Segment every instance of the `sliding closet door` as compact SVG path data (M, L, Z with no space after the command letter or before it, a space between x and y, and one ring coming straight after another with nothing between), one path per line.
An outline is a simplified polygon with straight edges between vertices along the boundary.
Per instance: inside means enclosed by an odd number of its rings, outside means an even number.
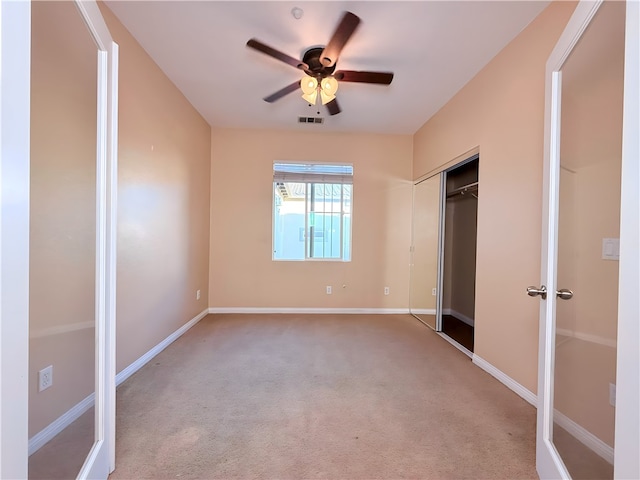
M436 311L437 306L439 243L441 199L441 175L437 174L414 185L413 226L412 256L410 286L410 310L413 315L431 328L436 329Z

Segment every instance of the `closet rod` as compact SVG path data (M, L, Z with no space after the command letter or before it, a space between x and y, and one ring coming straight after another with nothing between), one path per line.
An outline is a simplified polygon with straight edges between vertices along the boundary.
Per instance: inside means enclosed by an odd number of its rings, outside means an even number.
M467 192L476 191L478 190L478 182L475 182L459 187L447 193L447 198L460 194L463 194Z

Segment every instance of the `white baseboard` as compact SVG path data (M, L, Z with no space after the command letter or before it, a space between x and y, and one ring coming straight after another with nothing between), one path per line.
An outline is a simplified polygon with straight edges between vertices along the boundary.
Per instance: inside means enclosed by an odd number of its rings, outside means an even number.
M153 358L197 323L209 313L209 309L205 309L195 317L167 337L154 347L148 351L131 364L116 375L116 387L122 383L141 368Z
M584 445L609 463L613 465L614 457L614 449L587 430L557 410L554 410L554 422L556 423ZM473 363L484 370L531 404L537 408L537 395L533 393L500 370L495 367L485 360L474 354L472 361Z
M473 352L472 352L462 345L457 342L447 335L439 331L435 332L446 341L466 355L470 358L473 358Z
M229 313L242 314L409 314L409 308L398 309L378 308L319 308L273 307L211 307L207 312L213 314Z
M484 370L502 383L529 403L535 407L537 407L537 396L532 392L495 367L491 364L477 355L473 353L472 362L473 363Z
M614 462L614 448L604 442L580 425L572 420L568 417L557 410L554 410L554 422L556 423L584 445L612 465Z
M473 327L475 323L473 319L463 314L452 309L443 309L443 315L450 315L456 318L464 323Z
M424 314L425 315L436 315L436 309L410 309L410 313L416 315Z
M77 419L94 405L96 394L92 393L55 420L42 430L29 439L28 450L29 457L38 450Z
M29 439L28 452L30 456L38 450L76 420L90 408L94 406L95 400L94 392L63 414L42 430ZM116 386L123 382L188 330L210 312L206 309L181 327L116 375Z

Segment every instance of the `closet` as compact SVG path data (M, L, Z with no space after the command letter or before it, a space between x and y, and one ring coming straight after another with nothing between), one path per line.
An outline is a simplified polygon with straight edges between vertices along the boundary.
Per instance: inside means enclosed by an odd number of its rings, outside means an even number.
M445 172L444 232L443 247L441 332L471 352L474 344L476 255L478 195L478 156L471 159Z
M413 207L413 224L410 299L410 312L423 323L438 332L467 354L471 355L474 345L477 218L479 191L479 154L474 154L453 166L430 177L420 179L414 184Z

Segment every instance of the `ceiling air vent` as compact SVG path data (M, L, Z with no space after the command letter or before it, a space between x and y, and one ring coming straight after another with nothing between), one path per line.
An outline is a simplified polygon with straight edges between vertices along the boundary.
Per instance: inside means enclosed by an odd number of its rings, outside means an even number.
M320 117L302 117L302 116L298 118L298 122L301 123L317 124L321 124L324 122L324 118Z

